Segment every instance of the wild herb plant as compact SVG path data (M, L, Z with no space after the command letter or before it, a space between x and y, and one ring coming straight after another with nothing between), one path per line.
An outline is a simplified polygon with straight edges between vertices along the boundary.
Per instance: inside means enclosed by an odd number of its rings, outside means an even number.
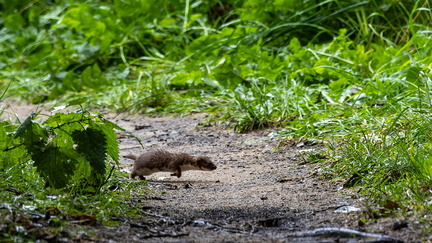
M118 163L118 149L117 138L113 129L123 130L123 129L105 119L99 114L92 115L85 111L79 110L77 112L66 114L58 113L50 117L41 124L35 122L36 114L32 114L14 131L7 130L3 127L2 136L4 139L0 152L2 159L1 167L5 170L31 159L38 173L46 180L46 185L56 188L63 188L72 184L77 187L81 186L80 183L93 186L97 189L101 187L106 181L107 173L107 162L111 158L113 162Z
M33 113L19 125L15 125L9 121L0 121L0 194L1 202L0 209L2 217L0 221L1 226L0 235L3 240L10 241L23 241L48 238L52 240L64 236L76 235L72 230L76 228L68 225L103 223L107 225L114 225L118 223L113 217L130 217L136 214L136 209L130 204L123 203L138 192L143 190L126 181L127 177L116 170L118 162L118 149L117 136L114 130L125 131L120 127L107 120L99 113L92 114L82 109L66 114L58 113L49 117L42 123L37 122L37 113Z

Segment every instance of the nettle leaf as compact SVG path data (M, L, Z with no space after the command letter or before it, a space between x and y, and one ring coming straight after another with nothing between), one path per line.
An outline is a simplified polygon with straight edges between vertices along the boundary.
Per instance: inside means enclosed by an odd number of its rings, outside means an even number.
M0 153L0 170L7 169L9 169L18 164L28 161L29 157L28 151L22 146L20 146L7 151L1 150Z
M36 154L32 157L34 161L34 165L37 167L37 171L45 178L50 185L56 188L61 188L65 187L69 183L70 179L74 174L74 170L78 161L66 155L57 147L49 147L41 153Z
M70 131L78 130L76 129L70 129L71 125L67 125L67 126L62 127L62 129L55 129L55 135L52 139L52 144L53 142L54 146L58 147L63 150L73 150L74 144L74 142L71 136ZM71 126L75 125L75 126L79 124L74 124Z
M128 134L136 139L142 147L144 147L140 139L134 135L129 131L112 122L101 117L102 119L103 125L98 125L102 128L100 129L105 133L107 140L107 153L118 165L119 161L119 156L118 158L119 150L117 136L114 130L122 131L123 132L128 133Z
M10 168L15 165L28 158L28 153L25 146L19 146L22 139L16 139L13 132L18 126L14 125L7 121L1 121L0 124L0 170Z
M0 124L0 170L9 169L18 164L28 159L28 152L25 146L18 146L25 140L22 138L18 138L14 132L19 126L12 124L8 121L1 121ZM25 132L22 129L21 133ZM24 134L20 134L24 137Z
M107 142L104 133L99 130L90 127L86 129L81 131L74 131L72 135L73 139L77 145L76 149L89 163L92 169L92 173L96 179L98 183L102 182L106 167L105 163L106 157L105 149L107 146Z
M71 125L73 124L78 127L82 127L83 126L79 123L83 121L84 115L83 113L70 113L66 114L60 113L58 113L50 117L43 123L45 126L49 126L54 129L58 127L66 125L66 124Z
M174 25L177 21L176 19L172 18L168 18L161 20L159 23L160 26L163 27L167 27L171 25Z
M36 152L43 149L48 139L48 131L43 127L39 123L33 122L33 118L37 115L33 112L21 125L17 130L14 137L23 139L23 142L29 152L35 153Z
M57 188L63 188L70 185L78 179L80 186L99 186L105 181L106 165L107 157L110 156L118 165L119 161L118 153L119 149L115 130L127 131L112 122L105 120L101 114L90 115L87 111L80 110L73 113L66 114L58 113L50 117L45 121L43 126L33 121L34 115L29 116L11 137L12 142L8 143L6 136L9 131L4 126L0 126L0 135L2 136L0 140L0 156L4 154L6 149L9 157L15 157L19 156L19 159L11 160L0 160L0 167L10 166L26 158L25 154L30 154L31 157L37 170L50 186ZM15 142L19 142L26 146L19 146L12 149L7 149ZM90 182L82 184L82 182Z
M105 137L106 141L106 151L105 151L118 165L119 161L119 157L118 156L119 152L119 148L117 140L117 136L113 129L112 122L111 124L107 122L106 124L104 121L104 124L91 123L90 127L99 131L103 133Z
M85 125L86 120L84 115L79 113L75 113L65 114L59 113L46 120L44 124L50 127L54 136L52 139L52 143L59 148L73 150L74 142L72 136L73 131L79 130L83 130Z
M90 13L89 11L89 7L87 5L83 4L78 4L75 6L69 7L59 24L60 25L65 25L72 29L74 29L78 31L81 31L83 27L82 28L82 23L91 22L92 22L93 18Z

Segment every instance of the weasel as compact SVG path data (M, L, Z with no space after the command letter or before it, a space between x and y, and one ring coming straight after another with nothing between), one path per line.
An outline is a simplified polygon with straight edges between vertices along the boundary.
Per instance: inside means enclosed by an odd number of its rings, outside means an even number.
M150 175L157 172L173 172L172 176L176 176L179 178L181 177L182 171L193 170L212 171L216 169L217 167L209 158L204 156L194 157L188 154L184 153L173 153L162 150L157 150L155 151L145 152L138 157L131 154L124 156L125 158L134 159L134 164L130 175L130 179L134 179L137 175L141 180L145 180L145 176Z

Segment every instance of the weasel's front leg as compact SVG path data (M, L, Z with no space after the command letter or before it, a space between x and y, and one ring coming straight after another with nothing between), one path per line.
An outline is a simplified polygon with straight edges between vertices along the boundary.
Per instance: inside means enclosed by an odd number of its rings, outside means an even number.
M177 167L175 173L171 174L171 176L178 176L176 177L180 178L182 173L181 174L181 170L180 167Z

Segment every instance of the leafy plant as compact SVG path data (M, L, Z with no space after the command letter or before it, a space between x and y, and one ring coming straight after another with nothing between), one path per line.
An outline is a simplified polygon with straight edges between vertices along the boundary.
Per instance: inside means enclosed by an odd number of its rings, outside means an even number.
M1 129L3 141L0 148L1 162L1 168L8 169L16 165L23 160L19 156L25 153L24 158L31 159L38 172L46 181L46 185L56 188L63 188L69 186L79 187L84 186L84 188L90 186L98 190L108 180L107 169L109 159L118 164L118 148L116 135L114 129L125 131L121 127L103 118L102 114L91 114L86 111L79 110L68 114L58 113L50 117L41 124L34 121L37 115L36 113L31 114L15 131L11 132L14 126L4 123Z
M114 169L118 161L118 152L117 137L114 130L126 131L120 127L104 118L100 113L91 114L81 109L67 114L59 113L49 117L42 123L36 122L39 116L35 112L19 125L15 125L8 121L0 121L0 196L2 200L0 207L1 219L0 238L7 241L15 241L19 242L39 240L58 240L62 237L74 238L81 231L82 225L93 225L97 223L102 223L110 226L117 225L119 217L133 217L137 211L132 202L125 205L124 201L135 197L135 193L146 194L145 189L137 187L137 183L129 183L126 175ZM81 98L74 103L84 102ZM109 170L110 165L114 166Z

